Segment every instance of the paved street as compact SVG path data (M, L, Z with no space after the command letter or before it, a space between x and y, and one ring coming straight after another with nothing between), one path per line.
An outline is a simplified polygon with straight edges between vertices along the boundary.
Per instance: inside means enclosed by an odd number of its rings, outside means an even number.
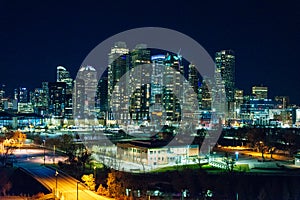
M74 178L60 171L59 170L56 178L56 170L46 167L42 165L43 161L43 157L40 156L43 155L43 151L39 150L27 150L23 149L23 150L18 153L16 152L17 159L14 166L20 167L30 174L43 185L51 191L54 191L57 197L63 200L78 200L76 199L83 200L89 199L102 200L108 200L111 198L100 196L89 190L80 182ZM52 163L52 157L47 159L47 163ZM57 157L58 161L59 158L63 159L63 157ZM26 152L26 154L22 154L23 151ZM57 191L56 188L56 182L57 184ZM46 152L46 154L50 152Z

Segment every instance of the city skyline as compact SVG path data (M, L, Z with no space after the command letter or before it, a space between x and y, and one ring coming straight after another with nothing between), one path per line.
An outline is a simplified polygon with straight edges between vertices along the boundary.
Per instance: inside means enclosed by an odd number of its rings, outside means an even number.
M270 96L283 95L290 95L291 103L300 104L300 86L296 83L298 70L297 57L299 38L299 32L297 28L299 24L299 2L288 3L283 5L275 2L271 4L259 1L252 1L232 4L225 2L216 2L221 6L215 7L214 3L176 2L172 4L165 2L158 4L147 4L141 12L134 12L138 7L123 3L116 7L111 3L107 3L90 1L85 3L64 2L56 5L46 1L44 6L30 1L24 2L17 2L6 1L1 8L2 23L1 40L2 45L0 50L2 57L0 61L3 70L0 76L0 83L5 84L9 92L21 85L33 89L43 80L55 81L55 73L52 69L59 65L67 67L74 78L84 58L94 47L107 38L119 32L138 27L149 26L164 27L174 29L190 36L206 48L210 55L214 58L214 53L223 49L233 49L236 53L236 86L250 93L252 86L263 84L270 88ZM109 19L105 16L110 16L110 11L115 9L114 16ZM165 8L172 10L178 10L178 12L166 12ZM157 10L155 14L150 11Z
M101 200L120 199L300 199L300 93L298 56L300 43L300 1L283 2L258 0L228 1L217 0L209 1L153 1L127 0L102 1L96 0L76 1L72 0L56 1L51 0L35 1L1 0L0 7L0 172L2 178L0 182L0 199L62 199L66 200L97 199Z
M73 68L61 65L57 65L52 67L52 77L46 80L42 80L40 83L36 82L36 85L26 85L26 83L20 83L17 87L13 88L8 88L12 90L8 90L5 83L0 84L0 89L4 89L4 97L12 99L16 98L15 96L15 91L25 89L31 92L42 87L43 82L69 82L67 85L72 83L68 80L69 78L71 80L76 78L80 73L80 69L90 66L83 66L85 65L80 66L75 76L72 76L69 70ZM270 89L274 91L274 88L272 88L268 85L260 83L255 83L248 88L242 88L237 85L235 80L233 82L234 86L231 86L231 99L233 98L234 94L233 95L234 90L244 90L243 95L253 95L253 87L266 87L268 91L268 96L265 96L270 99L274 99L279 96L285 96L289 97L289 101L293 105L299 105L300 103L296 102L296 103L291 99L289 95L285 93L281 93L280 95L275 92L275 94L270 94ZM211 57L214 59L216 66L216 73L221 73L218 70L218 65L220 65L217 60L218 55L226 52L231 52L234 56L234 60L236 53L231 49L221 49L215 53L215 57ZM57 71L63 69L67 71L67 78L66 80L59 80L58 77L59 75ZM194 65L184 60L183 62L184 71L188 74L189 65ZM162 54L167 52L155 50L150 52L150 57ZM99 78L97 87L100 87L101 78L98 73L97 75ZM235 79L237 79L237 75L234 71L231 75ZM223 81L227 82L226 77L222 77ZM69 85L69 93L71 93L72 87L71 89ZM132 52L135 49L128 50L128 52ZM104 74L104 77L108 78L107 75ZM187 81L189 77L185 77ZM235 71L235 66L233 70ZM225 87L227 87L225 82ZM225 94L228 96L228 93ZM204 77L200 78L201 79ZM28 98L29 100L29 95ZM184 55L183 58L184 59Z
M106 125L117 124L121 126L136 124L162 124L173 125L185 119L196 119L195 126L211 128L217 120L212 116L217 115L223 119L219 122L226 126L233 126L256 125L278 127L299 127L299 105L290 104L289 96L278 96L270 99L268 87L257 85L253 86L250 95L235 87L235 53L231 50L223 50L215 53L216 66L213 76L201 77L195 64L186 62L179 53L175 54L170 52L148 49L146 44L138 44L130 51L125 42L119 41L112 45L106 57L109 61L108 67L101 77L100 81L97 80L97 70L93 66L87 65L81 66L76 78L72 78L67 68L60 65L56 69L56 82L42 82L39 88L31 91L23 87L15 89L13 99L3 98L3 91L1 91L1 110L13 114L36 114L50 120L59 119L56 123L67 124L70 119L76 126L92 123Z

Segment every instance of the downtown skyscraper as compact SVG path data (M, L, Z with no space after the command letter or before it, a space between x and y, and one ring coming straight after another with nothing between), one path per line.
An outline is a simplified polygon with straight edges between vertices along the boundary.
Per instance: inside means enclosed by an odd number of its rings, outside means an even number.
M74 101L75 117L79 120L87 120L92 119L92 120L96 118L96 106L95 108L96 102L96 93L98 81L97 77L97 73L96 69L92 66L86 65L88 66L81 66L77 74L75 85L74 95L73 100Z
M62 66L58 66L57 69L57 82L62 82L66 83L66 89L65 108L64 117L70 119L73 117L73 101L72 97L73 89L73 80L69 72L66 68Z
M118 84L121 79L127 82L128 80L128 76L123 77L129 70L130 66L129 65L130 60L129 59L129 50L125 42L116 42L108 55L108 85L107 83L108 89L108 113L107 120L124 119L128 119L128 113L127 111L128 107L127 102L129 102L128 95L128 89L127 85L122 85L122 87Z
M139 44L130 52L131 64L131 71L129 79L129 85L130 91L129 89L130 99L130 120L136 121L149 120L150 95L151 92L150 87L151 83L150 80L152 73L150 69L151 65L151 60L150 51L145 44Z
M183 90L182 92L181 82L184 77L184 69L180 55L170 54L162 54L151 56L151 50L147 48L147 44L138 44L130 52L129 50L124 42L118 42L111 48L111 52L108 55L109 64L108 65L108 116L107 120L112 120L116 123L135 124L150 120L152 113L159 113L156 111L163 111L165 116L165 120L172 122L180 120L180 104L179 99L182 98Z
M225 115L230 118L232 118L234 113L234 106L235 84L235 55L233 51L231 50L223 50L215 53L215 59L216 68L215 75L215 92L219 94L215 98L215 102L216 100L219 104L220 105L215 105L216 109L219 109L225 111ZM223 94L225 91L226 99L223 99L224 95ZM223 108L221 107L226 106Z

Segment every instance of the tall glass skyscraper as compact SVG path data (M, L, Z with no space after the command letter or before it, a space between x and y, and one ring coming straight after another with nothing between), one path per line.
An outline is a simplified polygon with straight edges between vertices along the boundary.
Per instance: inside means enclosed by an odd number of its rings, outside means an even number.
M163 77L164 67L165 55L161 55L153 55L151 58L152 65L153 69L152 68L151 85L151 91L150 104L160 103L162 102L163 86Z
M81 96L82 94L84 98L84 118L87 119L94 119L96 116L95 104L97 87L98 83L97 74L97 72L94 67L90 66L82 66L79 70L78 74L77 75L76 80L80 80L83 81L84 85L79 87L76 87L76 89L82 89L84 90L81 92ZM78 91L79 92L74 92L76 93L80 92ZM81 98L83 97L78 97Z
M216 53L215 60L216 65L216 69L220 74L222 79L222 83L224 83L226 95L226 98L228 102L232 102L234 101L235 87L235 55L233 51L231 50L223 50L221 51Z
M73 103L72 99L73 85L73 80L71 77L69 72L66 68L62 66L58 66L57 69L57 82L65 82L66 84L66 100L65 109L65 113L64 113L66 118L71 119L73 115Z
M180 103L180 99L182 99L182 95L183 93L181 85L184 72L183 67L181 63L182 61L180 56L176 55L167 54L166 56L165 63L165 67L163 79L164 87L163 100L163 104L165 108L166 112L166 120L170 122L175 121L180 121L181 117ZM178 95L177 94L176 96L174 92L175 90Z
M220 92L219 90L225 89L226 99L225 112L227 112L227 117L233 117L234 109L234 105L235 83L235 55L233 51L231 50L221 50L223 51L216 52L215 58L216 68L216 74L215 78L216 84L216 92ZM222 100L219 101L222 102Z
M127 47L125 42L116 42L108 55L108 120L121 119L127 119L129 114L125 109L129 106L123 104L129 102L128 98L128 87L124 84L121 88L118 83L122 78L126 82L128 81L128 77L122 77L130 70L129 61L129 50ZM114 98L111 98L113 94ZM123 114L126 115L127 116L123 116Z
M131 69L129 85L130 89L130 115L131 119L137 121L141 121L145 119L149 119L150 96L151 74L150 66L151 60L150 51L145 44L139 44L130 52L131 60Z
M52 117L62 119L64 116L65 111L66 93L66 83L64 82L50 82L49 84L48 82L49 100L49 113Z

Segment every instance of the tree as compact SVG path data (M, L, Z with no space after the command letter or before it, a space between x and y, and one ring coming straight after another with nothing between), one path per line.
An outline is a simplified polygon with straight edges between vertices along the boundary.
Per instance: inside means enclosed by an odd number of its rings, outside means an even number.
M11 182L7 182L7 183L3 185L0 191L0 195L2 193L3 196L6 196L8 191L12 188L12 186Z
M262 159L264 160L265 159L264 156L265 151L269 148L266 146L265 146L264 142L260 141L256 143L257 149L258 147L259 152L261 152Z
M123 188L121 180L122 180L121 172L113 171L108 174L107 183L107 187L108 195L113 198L118 198L124 194L125 189Z
M277 148L273 146L269 146L268 149L268 150L270 154L270 158L273 159L273 154L275 153L276 149Z
M259 152L261 152L261 155L263 160L265 159L264 156L265 151L268 149L268 146L266 146L267 141L266 140L266 135L264 129L258 128L252 128L254 129L249 129L247 133L247 138L250 143L251 147L256 149Z
M287 146L288 151L290 156L292 156L293 152L295 149L296 134L291 131L293 130L287 130L285 134L284 133L283 138Z
M73 143L73 136L71 135L65 134L61 136L60 137L60 148L66 152L67 153L73 150L73 148L71 148Z
M23 132L18 131L12 132L14 131L9 131L5 133L5 138L1 138L1 139L0 143L2 141L4 149L4 155L2 158L3 165L4 164L6 164L8 159L8 156L12 154L14 154L13 153L17 147L21 147L24 143L26 139L26 134L21 133Z
M82 156L78 156L78 160L82 165L82 169L83 173L85 171L85 167L86 163L90 160L91 156L91 152L90 154L86 149L81 155Z
M226 152L224 157L223 160L225 162L226 166L226 170L230 172L232 172L235 165L235 159L229 157L227 152Z
M97 194L101 195L108 196L108 192L106 188L101 184L100 184L97 190Z
M95 181L95 177L94 179L93 174L89 174L91 175L83 175L81 179L83 180L81 181L84 181L87 186L88 186L90 190L95 191L95 185L96 187Z
M255 128L252 129L249 129L247 133L247 140L249 141L252 148L256 148L260 147L258 146L261 140L263 143L265 140L265 132L264 134L263 129Z
M71 135L65 134L61 136L60 135L59 140L58 146L61 150L65 151L69 158L70 159L68 159L70 163L76 163L76 159L75 150L76 150L73 142L73 136Z

